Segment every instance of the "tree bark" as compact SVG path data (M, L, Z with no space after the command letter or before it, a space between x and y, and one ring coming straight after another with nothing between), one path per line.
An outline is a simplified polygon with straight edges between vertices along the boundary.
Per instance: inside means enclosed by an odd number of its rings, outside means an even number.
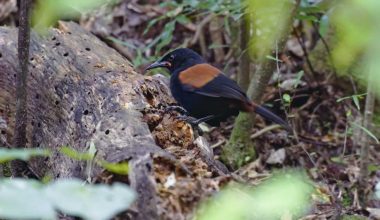
M238 116L235 122L233 131L232 132L229 141L223 149L223 159L231 168L237 168L256 157L256 152L253 144L250 138L250 133L252 130L254 122L255 114L242 112ZM261 98L272 75L276 68L276 62L263 57L259 58L259 65L250 81L247 93L248 97L255 103L261 103ZM284 27L282 27L282 33L276 38L278 42L273 42L272 51L277 47L278 51L282 51L284 47L292 26L293 19L296 14L297 9L301 0L297 0L293 7L291 12L286 19L286 23Z
M54 178L71 177L77 177L85 179L87 175L84 163L73 160L59 153L60 146L69 146L80 152L85 152L90 143L94 143L97 151L97 157L113 162L129 160L138 162L131 163L131 169L136 173L142 173L146 176L152 175L152 170L148 165L152 163L151 155L164 151L156 145L147 125L142 119L141 110L150 104L164 103L168 100L160 100L160 96L168 99L168 95L152 96L152 92L168 94L160 90L165 87L157 80L137 74L122 56L102 42L73 23L60 23L60 28L51 30L47 36L42 37L32 34L30 47L31 55L29 60L30 70L30 76L27 82L27 91L29 95L29 99L27 107L29 123L25 126L27 138L26 143L27 147L38 147L52 149L53 155L46 159L34 159L28 164L38 177L49 175ZM16 90L15 79L18 73L17 50L17 29L0 28L0 99L0 117L5 119L11 131L15 128L15 122L13 116L16 110L15 99ZM135 189L139 185L145 185L147 193L136 190L140 193L136 207L146 206L139 211L139 219L157 219L158 215L155 202L155 193L154 182L141 175L129 175L130 182L134 183ZM91 176L96 177L103 172L102 168L95 167ZM10 134L6 139L13 139ZM146 200L153 201L147 204Z
M15 122L14 135L13 148L26 148L26 136L27 114L27 90L28 66L29 56L30 34L30 14L31 0L21 0L20 4L19 19L18 44L18 57L19 65L18 72L16 75L16 109ZM27 165L24 161L19 160L15 160L11 162L12 176L16 177L20 177L24 175L28 170ZM30 174L25 174L26 176L31 176Z
M239 66L239 70L238 74L237 81L239 85L243 90L243 91L247 91L249 85L250 79L250 72L251 72L250 68L251 60L249 54L249 43L250 39L251 23L249 14L248 13L243 15L240 22L240 34L239 38L240 42L240 52L241 56Z

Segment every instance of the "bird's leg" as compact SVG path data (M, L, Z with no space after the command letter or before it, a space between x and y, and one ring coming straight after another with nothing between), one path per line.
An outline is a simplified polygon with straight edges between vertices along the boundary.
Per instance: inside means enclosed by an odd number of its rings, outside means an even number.
M201 118L198 119L190 116L182 115L175 118L178 118L176 119L182 120L192 125L193 126L198 126L200 123L205 122L209 120L213 119L217 116L211 115Z
M213 119L215 117L214 115L210 115L199 119L197 119L193 117L185 115L175 117L179 120L182 120L190 124L192 128L198 132L198 135L202 136L203 135L203 131L202 130L199 126L200 123Z
M164 109L164 112L167 113L173 111L175 111L183 115L184 113L184 115L188 115L188 111L182 107L178 105L173 105L175 106L169 106Z

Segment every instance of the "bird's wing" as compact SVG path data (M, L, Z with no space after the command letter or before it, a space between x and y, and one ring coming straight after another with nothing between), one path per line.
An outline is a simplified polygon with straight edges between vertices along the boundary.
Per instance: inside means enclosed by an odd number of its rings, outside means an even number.
M247 97L245 94L237 84L236 82L223 75L220 70L208 64L204 64L195 65L183 71L179 75L179 79L181 83L184 90L193 92L199 94L212 97L220 97L233 99L238 100L245 102L249 99Z

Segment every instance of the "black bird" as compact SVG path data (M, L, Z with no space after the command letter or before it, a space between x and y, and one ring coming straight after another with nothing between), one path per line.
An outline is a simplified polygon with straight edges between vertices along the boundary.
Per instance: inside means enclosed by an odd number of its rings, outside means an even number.
M281 125L290 131L292 130L287 122L267 109L252 102L237 84L236 82L227 77L217 68L209 64L198 54L190 49L184 48L180 48L170 52L160 59L146 68L146 70L161 67L167 68L171 72L170 85L171 93L175 99L186 111L190 117L183 117L181 118L194 125L205 122L213 126L219 126L220 122L225 121L228 117L237 115L239 111L248 112L255 112L266 119Z

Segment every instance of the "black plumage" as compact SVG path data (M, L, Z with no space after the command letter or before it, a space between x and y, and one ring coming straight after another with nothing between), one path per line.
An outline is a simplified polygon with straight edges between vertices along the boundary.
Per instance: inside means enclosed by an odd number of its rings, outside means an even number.
M170 84L170 88L173 96L176 100L188 113L192 117L196 119L195 123L204 122L217 127L221 122L226 120L229 116L237 115L239 111L250 112L254 111L269 120L282 125L287 129L291 130L288 124L282 119L265 108L250 101L244 91L238 86L236 82L227 77L218 69L209 64L197 53L187 48L180 48L169 53L158 61L150 65L147 69L151 69L161 67L167 68L171 72Z

